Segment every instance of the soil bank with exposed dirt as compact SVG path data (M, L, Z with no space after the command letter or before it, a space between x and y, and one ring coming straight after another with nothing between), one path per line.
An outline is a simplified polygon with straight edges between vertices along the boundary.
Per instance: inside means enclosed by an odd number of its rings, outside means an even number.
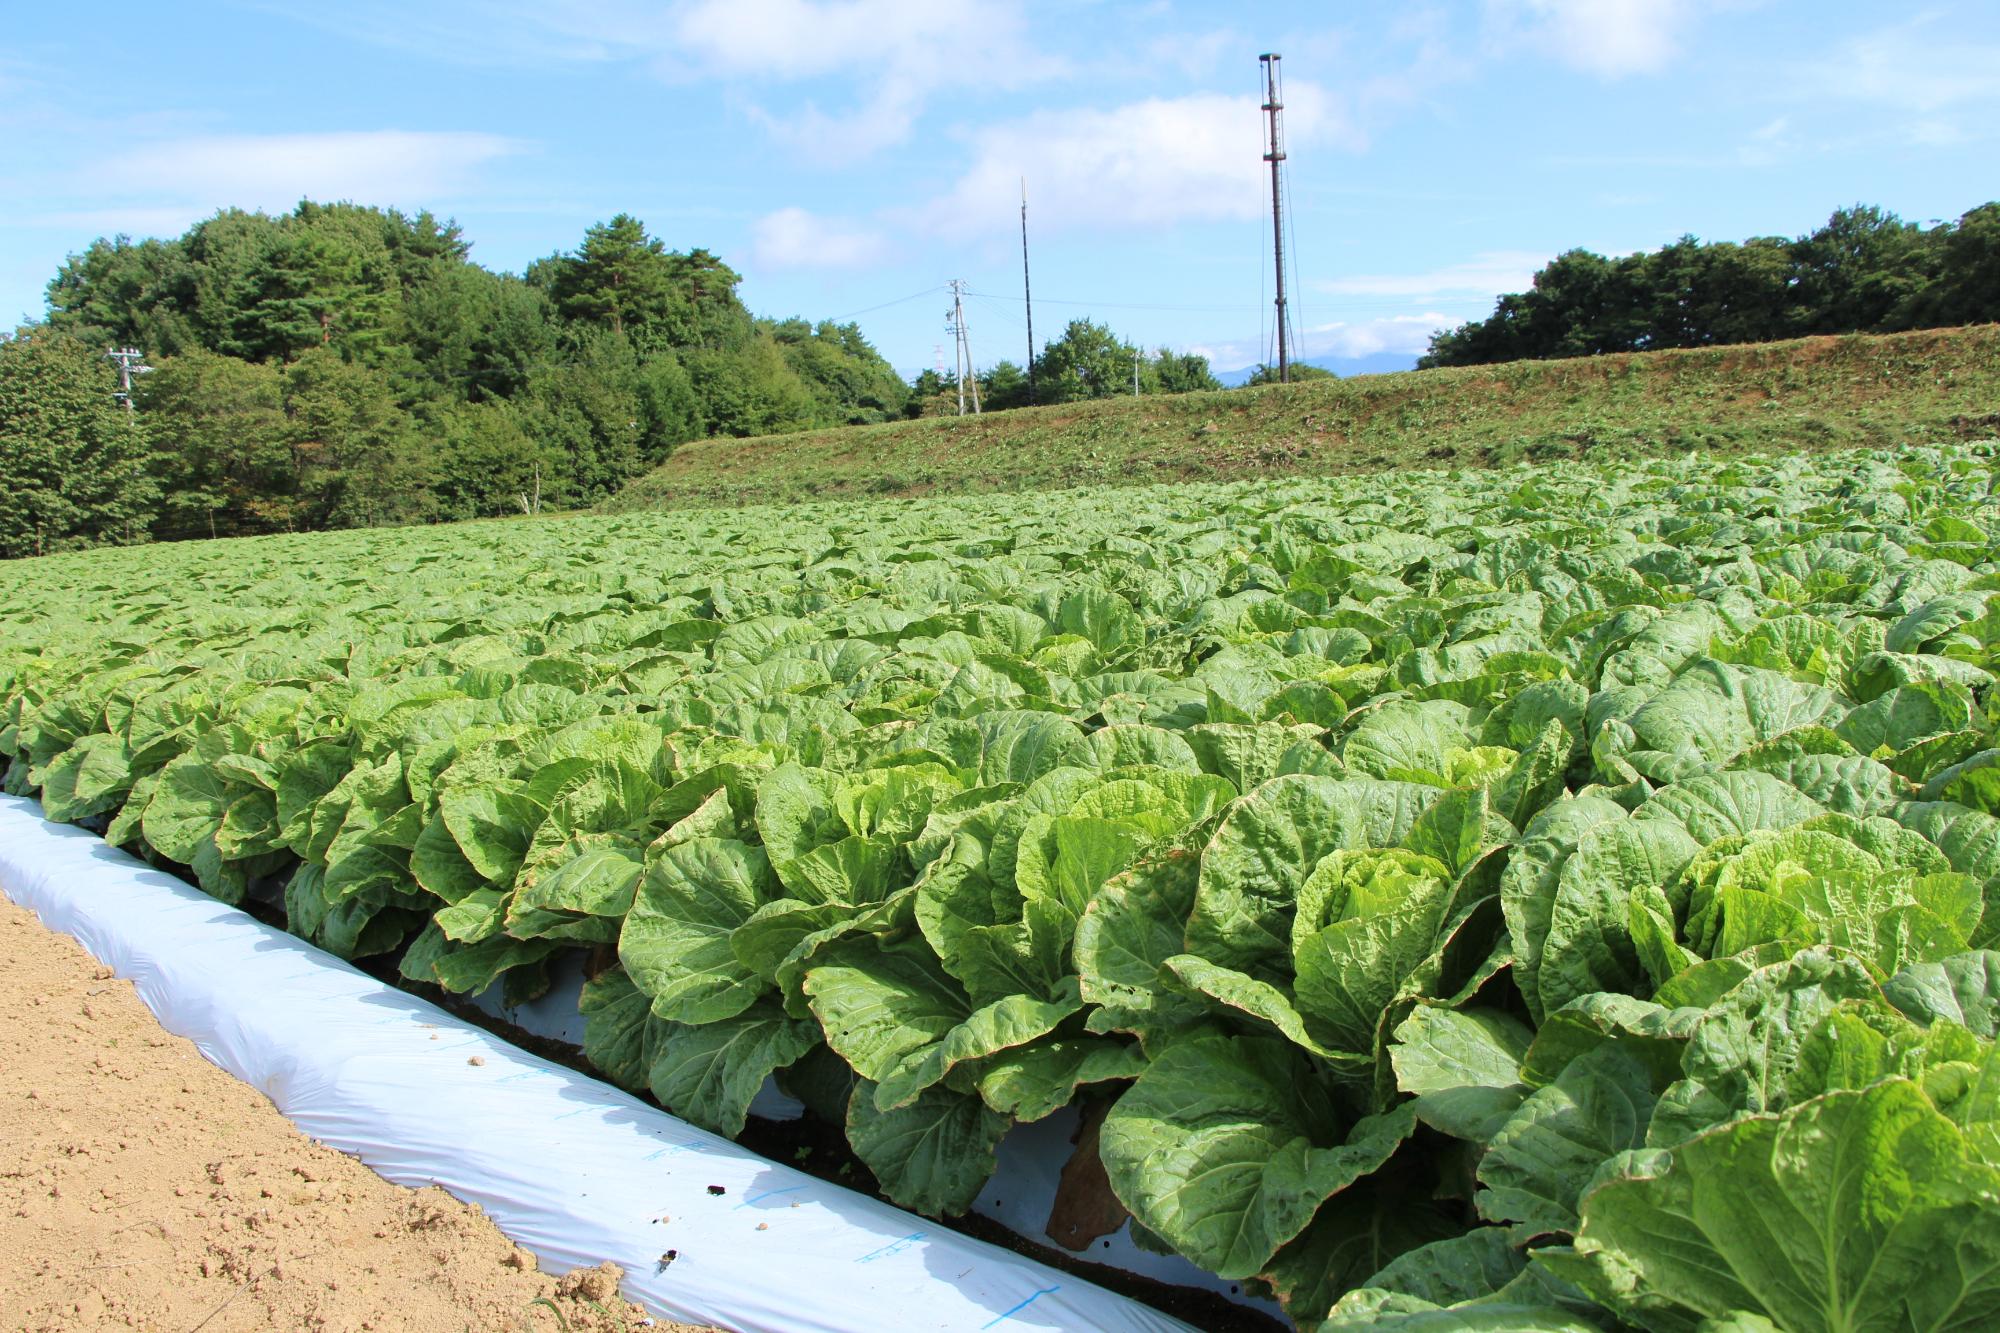
M436 1188L411 1190L387 1182L359 1162L300 1134L264 1096L203 1059L191 1042L164 1032L129 983L115 978L69 937L49 931L29 912L0 897L0 1327L38 1331L113 1328L231 1333L276 1329L450 1333L528 1330L701 1332L650 1318L618 1297L615 1265L549 1278L478 1209Z

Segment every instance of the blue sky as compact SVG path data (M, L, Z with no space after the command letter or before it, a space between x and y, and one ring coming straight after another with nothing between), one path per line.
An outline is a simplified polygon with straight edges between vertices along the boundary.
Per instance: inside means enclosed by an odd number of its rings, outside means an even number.
M629 210L673 247L709 246L744 273L743 297L763 315L851 316L906 373L933 362L949 277L971 283L968 321L978 362L1022 357L1018 182L1028 178L1038 336L1086 313L1149 345L1204 351L1223 369L1262 359L1269 328L1268 180L1260 160L1259 51L1284 53L1299 323L1309 356L1418 351L1431 328L1478 315L1561 248L1627 252L1689 233L1716 239L1806 231L1843 203L1874 201L1913 219L1949 218L2000 193L2000 4L1975 0L1909 6L1822 0L1458 0L1336 4L1040 3L1035 0L586 0L96 3L87 10L14 0L0 31L0 319L41 314L43 287L63 257L102 233L172 234L225 204L283 210L303 195L438 211L461 222L480 262L507 270L576 243L587 224Z

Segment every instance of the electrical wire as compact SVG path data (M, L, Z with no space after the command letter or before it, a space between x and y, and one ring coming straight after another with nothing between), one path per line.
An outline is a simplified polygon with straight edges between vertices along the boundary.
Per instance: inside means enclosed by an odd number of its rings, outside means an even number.
M939 284L902 297L858 310L831 317L834 322L843 322L864 314L868 314L919 299L947 289L946 284Z
M1109 309L1209 313L1241 313L1241 304L1205 305L1138 303L1036 297L1036 304L1045 304ZM1003 294L976 292L968 289L967 294L989 300L1021 304L1024 298Z
M1303 291L1298 258L1298 234L1294 220L1291 173L1283 173L1282 178L1283 208L1285 229L1291 241L1289 254L1292 272L1292 296L1287 307L1292 345L1303 353L1301 330L1305 324L1302 314L1294 313L1300 309L1299 295Z
M981 302L987 310L1017 327L1025 329L1025 323L1023 319L1000 303L999 299L968 290L965 294Z

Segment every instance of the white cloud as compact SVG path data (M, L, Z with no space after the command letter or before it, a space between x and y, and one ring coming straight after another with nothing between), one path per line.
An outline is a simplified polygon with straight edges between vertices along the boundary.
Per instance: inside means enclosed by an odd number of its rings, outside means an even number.
M354 39L461 61L545 69L551 63L637 62L670 82L722 79L755 121L810 160L845 164L907 139L924 112L945 89L1016 88L1063 68L1063 62L1040 54L1027 39L1023 0L683 0L668 4L629 0L569 0L557 5L528 0L441 0L413 8L404 0L350 0L340 6L288 6L283 12ZM816 84L833 95L830 104L787 95L781 109L767 94L772 86Z
M680 8L673 26L680 47L716 68L744 72L755 71L776 79L810 78L894 58L911 48L928 48L936 55L951 49L978 20L967 0L697 0Z
M1430 300L1442 296L1495 296L1503 292L1524 290L1535 272L1551 257L1543 251L1485 251L1466 261L1420 273L1359 275L1314 281L1312 287L1332 295Z
M885 257L887 244L879 233L838 219L817 215L797 207L787 207L761 217L753 227L753 253L758 263L769 268L847 268L867 266Z
M956 232L1002 229L1015 225L1022 178L1026 177L1033 224L1039 228L1164 226L1184 220L1254 219L1269 207L1268 169L1261 159L1262 116L1257 97L1197 94L1174 98L1154 98L1103 110L1049 111L981 130L972 135L972 163L951 190L924 210L919 220L936 230ZM1333 138L1340 125L1328 99L1316 85L1297 79L1285 90L1287 139L1292 146Z
M1419 314L1387 317L1357 322L1337 321L1310 327L1301 331L1302 357L1330 356L1357 357L1386 352L1417 355L1427 351L1431 335L1437 330L1456 326L1464 321L1435 311Z
M2000 45L1968 40L1926 17L1849 39L1803 70L1804 91L1826 98L1870 102L1929 114L1965 104L2000 101Z
M847 105L829 110L810 100L779 113L760 101L752 102L752 116L776 137L793 145L812 160L836 164L856 161L907 139L931 101L946 88L1013 88L1055 72L1060 63L1038 55L1025 39L1022 12L1017 3L973 0L693 0L676 11L673 47L660 53L659 67L795 83L836 80L853 95ZM967 60L952 57L965 51L967 34L976 34L977 53Z
M386 130L318 133L209 135L166 140L135 148L92 169L92 179L115 184L117 194L148 196L143 210L165 214L170 203L190 205L199 214L223 205L284 210L304 197L385 205L430 205L458 194L476 181L480 167L520 149L518 141L483 133Z
M1700 7L1699 0L1487 0L1489 38L1504 48L1528 47L1570 66L1607 78L1657 72L1673 60Z

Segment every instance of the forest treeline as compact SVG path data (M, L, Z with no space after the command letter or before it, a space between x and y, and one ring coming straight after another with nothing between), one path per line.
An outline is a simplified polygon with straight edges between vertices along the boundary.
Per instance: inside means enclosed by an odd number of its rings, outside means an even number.
M48 288L49 317L0 347L0 468L10 493L0 504L0 547L10 554L95 541L221 535L447 519L587 504L610 494L686 439L890 419L904 412L910 390L853 324L754 318L737 296L738 275L707 250L672 251L626 214L589 228L576 250L535 262L519 277L475 265L460 229L429 214L307 202L285 216L227 209L171 240L101 240L66 262ZM117 405L108 347L138 347L154 369L136 380L132 413Z
M951 409L956 382L930 373L907 385L852 323L755 318L738 297L739 275L706 249L671 250L629 214L589 227L577 248L533 263L518 277L474 264L461 229L430 214L306 201L286 215L226 209L173 239L102 239L65 262L48 288L48 317L0 343L0 557L97 544L445 520L588 505L610 495L686 440L858 424ZM1147 357L1094 321L1076 320L1035 359L1036 400L1054 402L1129 392L1135 355L1145 393L1219 387L1203 359L1169 352ZM980 376L983 405L993 411L1028 402L1028 372L1005 361ZM106 351L136 347L153 369L136 378L130 411L117 400L117 372Z
M1925 227L1870 205L1837 210L1821 228L1795 238L1761 237L1741 242L1703 242L1689 235L1658 250L1611 258L1581 248L1562 253L1537 272L1528 291L1500 296L1491 316L1434 335L1420 367L1451 366L1777 340L1819 334L1897 331L2000 321L2000 203L1986 203L1952 221Z
M738 297L739 275L706 249L671 250L629 214L589 227L578 246L507 275L474 264L461 229L430 214L307 201L285 215L226 209L173 239L103 239L65 262L48 288L48 318L0 340L0 558L108 543L447 520L589 505L610 496L687 440L837 426L956 410L956 381L928 370L907 385L852 323L755 318ZM2000 204L1987 203L1953 222L1924 227L1867 205L1843 210L1807 236L1710 243L1687 237L1659 250L1615 258L1573 249L1544 266L1530 290L1501 297L1492 316L1435 335L1423 366L1448 366L2000 320ZM983 409L1221 388L1203 357L1162 351L1149 356L1099 323L1077 319L1024 366L1004 360L978 376ZM136 379L127 409L107 349L137 347L154 369Z

